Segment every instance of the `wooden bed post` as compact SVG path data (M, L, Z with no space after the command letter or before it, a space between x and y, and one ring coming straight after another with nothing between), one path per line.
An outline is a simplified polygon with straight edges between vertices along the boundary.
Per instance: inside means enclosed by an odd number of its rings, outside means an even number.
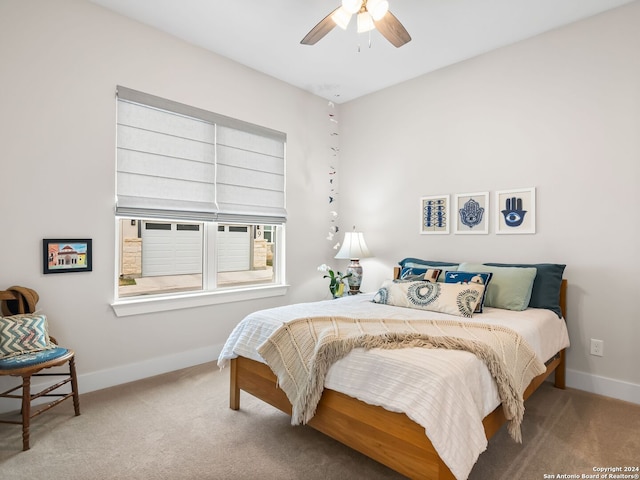
M240 406L240 389L238 383L238 376L237 359L233 358L235 359L231 359L230 372L230 408L234 410L239 410Z
M555 371L555 375L554 384L556 388L562 389L566 389L566 349L564 349L559 352L560 360L559 364ZM567 308L566 303L567 279L563 279L561 283L560 292L560 303L562 315L566 323L566 312Z
M564 349L559 352L560 358L560 363L556 369L555 372L554 387L561 389L566 389L566 367L565 354L566 350Z

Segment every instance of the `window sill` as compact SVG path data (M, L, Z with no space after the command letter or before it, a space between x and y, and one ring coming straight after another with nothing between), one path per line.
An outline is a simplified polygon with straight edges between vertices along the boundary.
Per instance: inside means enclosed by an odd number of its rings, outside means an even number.
M111 306L117 317L121 317L165 311L174 310L250 300L285 295L287 291L288 285L269 285L269 286L217 291L213 292L200 292L177 295L161 295L119 300L115 301Z

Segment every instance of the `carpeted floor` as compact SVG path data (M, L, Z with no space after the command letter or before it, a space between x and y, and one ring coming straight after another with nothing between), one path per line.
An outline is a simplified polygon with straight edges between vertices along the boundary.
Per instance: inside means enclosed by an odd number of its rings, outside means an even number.
M285 480L310 479L400 479L404 477L307 427L292 427L287 416L247 394L242 394L240 412L228 409L228 370L220 372L214 364L209 363L132 383L81 395L82 416L74 417L71 403L57 407L34 420L31 437L32 449L21 452L21 431L19 426L0 425L0 478L15 480L42 478L48 480L155 479ZM594 473L593 467L640 465L640 406L568 389L562 392L545 383L527 402L523 429L524 445L515 444L503 428L490 442L488 450L481 455L469 478L473 480L542 479L546 475Z

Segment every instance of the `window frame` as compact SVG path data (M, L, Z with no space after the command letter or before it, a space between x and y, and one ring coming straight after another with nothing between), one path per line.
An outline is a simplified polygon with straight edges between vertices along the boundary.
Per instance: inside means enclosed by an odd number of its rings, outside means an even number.
M211 183L214 192L211 207L200 211L198 204L184 208L173 205L138 203L130 200L120 205L117 199L120 192L119 175L130 173L128 169L120 170L120 138L116 143L118 153L116 157L115 261L114 282L114 296L111 305L117 316L126 316L278 296L286 294L288 286L285 281L286 221L286 134L267 128L123 87L119 85L116 90L116 110L120 113L120 101L187 117L213 125L215 156L213 162L216 177ZM123 245L120 223L122 219L175 222L198 223L204 225L202 243L202 290L148 294L119 297L119 285L120 265ZM219 128L232 133L222 137L234 141L247 135L248 145L258 146L251 138L267 138L267 149L277 148L281 163L272 175L281 177L280 183L275 192L280 192L276 203L269 202L267 208L258 200L254 207L241 209L233 203L218 204L227 200L231 197L218 197L219 185L233 189L234 183L228 183L229 178L219 182L217 168L237 168L225 161L218 163L219 148L225 149L243 148L245 143L228 144L218 142ZM217 287L217 256L216 233L219 224L273 225L277 233L275 246L272 283L260 283L223 287ZM241 188L252 188L270 190L259 184L250 185L241 181ZM247 152L264 152L268 156L273 150L254 150L248 147ZM134 188L129 195L140 195L139 190ZM142 148L140 152L157 153ZM119 116L116 125L120 129ZM173 131L162 129L166 134ZM144 172L154 173L151 169Z
M285 295L289 286L284 282L285 264L285 224L275 225L278 239L275 245L273 273L274 275L273 283L265 284L256 284L228 287L217 287L216 231L219 224L228 224L229 222L212 222L204 222L203 237L203 284L201 290L194 291L141 295L133 297L118 297L118 274L114 275L114 300L111 304L112 309L118 317L166 311L266 298ZM120 229L120 220L125 217L116 216L116 260L115 271L118 272L121 252ZM164 221L176 221L169 219L164 219ZM141 217L137 220L146 220Z

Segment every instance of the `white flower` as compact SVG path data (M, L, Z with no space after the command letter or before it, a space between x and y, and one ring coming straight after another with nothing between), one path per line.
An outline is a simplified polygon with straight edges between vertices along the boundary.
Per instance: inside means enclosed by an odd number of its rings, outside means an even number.
M332 270L331 267L325 264L321 264L317 269L319 271L323 272L327 272L331 270Z

